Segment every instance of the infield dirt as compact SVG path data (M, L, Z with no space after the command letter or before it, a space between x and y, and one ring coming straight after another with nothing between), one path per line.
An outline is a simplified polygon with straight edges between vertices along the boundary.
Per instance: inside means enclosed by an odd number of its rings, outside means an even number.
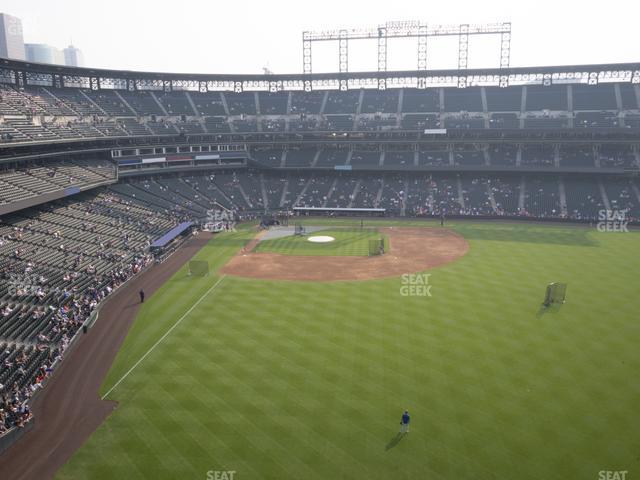
M389 238L390 251L383 255L366 257L350 256L297 256L257 252L253 251L260 238L254 239L225 265L220 273L258 279L306 281L364 280L394 277L407 273L416 273L446 264L463 256L469 249L469 244L462 236L446 228L420 228L386 227L379 230Z

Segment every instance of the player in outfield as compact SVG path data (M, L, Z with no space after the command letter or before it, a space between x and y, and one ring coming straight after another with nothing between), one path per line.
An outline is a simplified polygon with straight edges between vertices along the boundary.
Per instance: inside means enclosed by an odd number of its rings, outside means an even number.
M401 418L401 422L400 423L401 427L400 429L400 433L408 433L409 431L410 416L408 411L405 410Z

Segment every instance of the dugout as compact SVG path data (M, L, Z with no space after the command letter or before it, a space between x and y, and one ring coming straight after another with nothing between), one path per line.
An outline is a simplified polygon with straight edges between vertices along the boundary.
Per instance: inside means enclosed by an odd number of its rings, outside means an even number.
M152 242L150 246L151 253L160 253L173 243L175 241L184 237L190 233L194 224L194 223L190 221L188 222L183 222L167 232L163 235Z

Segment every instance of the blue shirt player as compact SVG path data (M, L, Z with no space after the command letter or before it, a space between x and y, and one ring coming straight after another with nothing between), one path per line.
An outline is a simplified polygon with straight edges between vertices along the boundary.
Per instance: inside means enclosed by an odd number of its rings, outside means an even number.
M400 424L401 424L400 433L408 433L409 431L410 416L408 411L405 410L402 416Z

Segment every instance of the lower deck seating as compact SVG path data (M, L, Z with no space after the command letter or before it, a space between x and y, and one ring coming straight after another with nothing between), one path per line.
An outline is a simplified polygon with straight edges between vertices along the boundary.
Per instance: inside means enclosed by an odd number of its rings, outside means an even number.
M31 415L23 405L49 375L74 335L103 298L152 261L148 251L150 241L169 230L180 221L173 213L161 213L103 188L89 193L85 193L3 216L0 228L0 383L0 434L10 428L23 424Z

